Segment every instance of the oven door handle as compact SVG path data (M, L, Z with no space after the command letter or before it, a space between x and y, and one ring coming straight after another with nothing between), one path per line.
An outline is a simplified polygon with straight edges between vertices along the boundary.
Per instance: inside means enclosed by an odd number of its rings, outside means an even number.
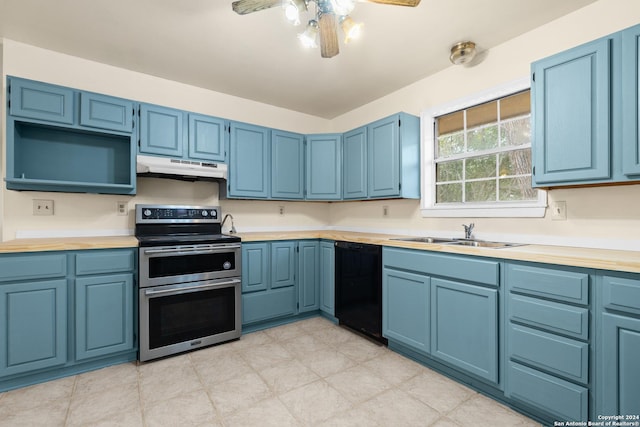
M233 285L237 284L241 282L239 279L232 279L227 281L203 285L183 287L170 289L155 290L151 289L145 290L145 296L153 297L154 296L166 294L177 294L185 292L183 291L193 292L205 290L210 289L216 289L224 286Z
M214 247L206 248L199 247L182 248L160 249L152 249L144 250L144 255L169 254L183 254L187 253L200 254L215 253L223 251L230 249L236 249L240 248L240 245L222 245Z

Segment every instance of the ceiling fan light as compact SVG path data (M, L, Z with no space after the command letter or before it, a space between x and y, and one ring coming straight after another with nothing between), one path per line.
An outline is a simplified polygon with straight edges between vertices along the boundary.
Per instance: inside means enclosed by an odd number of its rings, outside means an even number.
M317 48L318 46L317 42L318 28L318 24L316 20L310 20L304 32L299 34L298 33L298 38L303 46L307 48Z
M359 38L362 32L363 23L356 23L350 16L346 16L341 18L341 26L345 36L344 42L348 44L351 40Z
M345 16L350 14L354 10L356 1L352 0L330 0L331 9L336 15L341 16Z
M468 63L472 61L476 54L476 46L474 42L469 41L458 43L451 47L450 61L455 65L462 65Z
M307 11L307 8L305 0L288 0L283 4L285 16L287 20L295 26L300 25L300 11Z

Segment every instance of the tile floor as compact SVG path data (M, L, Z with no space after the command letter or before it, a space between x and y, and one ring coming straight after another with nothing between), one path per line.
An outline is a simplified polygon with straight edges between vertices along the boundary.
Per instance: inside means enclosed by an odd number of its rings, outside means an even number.
M376 345L322 318L318 317L243 336L241 340L138 366L128 363L0 394L0 426L279 426L425 426L444 427L467 426L539 426L535 422L484 396L387 349Z

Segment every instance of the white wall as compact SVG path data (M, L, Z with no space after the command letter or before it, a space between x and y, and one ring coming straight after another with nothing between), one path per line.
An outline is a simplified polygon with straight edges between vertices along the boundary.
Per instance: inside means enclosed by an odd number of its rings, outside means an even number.
M421 111L528 75L530 62L638 23L640 4L637 0L602 0L514 39L487 52L484 61L472 68L452 67L330 121L74 57L4 39L2 80L4 105L6 75L14 75L267 126L306 133L348 130L398 111L419 115ZM396 231L411 233L462 233L461 222L475 221L477 237L515 236L545 239L551 242L640 249L640 185L631 186L554 190L549 193L549 199L567 201L567 221L552 221L548 218L536 219L425 219L420 216L419 202L411 200L331 203L262 202L258 201L220 201L224 211L233 213L238 230L286 228L301 229L330 225L343 228ZM1 191L0 208L4 196L3 240L13 239L18 231L35 232L48 230L62 234L69 232L128 232L133 226L133 218L116 216L116 201L127 200L131 209L135 203L218 203L217 184L193 183L147 178L138 181L138 195L134 197L74 194ZM55 200L56 215L52 217L35 217L31 215L33 198L46 198ZM389 217L382 218L382 206L389 206ZM285 206L285 216L278 216L278 206Z
M594 246L614 247L640 250L640 185L554 190L549 193L549 201L567 201L567 221L553 221L548 217L540 219L484 219L476 218L448 219L421 218L419 201L390 201L332 204L330 222L333 226L357 229L367 228L403 231L423 234L435 231L462 234L461 223L473 221L476 225L476 236L486 238L519 238ZM531 62L636 24L640 21L640 3L636 0L601 0L584 8L505 43L488 52L484 61L470 68L455 66L334 119L333 124L337 130L347 130L400 110L418 115L423 111L529 75ZM385 204L390 207L390 215L383 219L382 208Z
M143 74L63 54L5 39L2 55L4 66L2 73L2 105L6 105L6 76L11 75L147 102L260 125L307 133L324 131L331 125L324 119ZM5 202L0 221L4 220L3 240L16 239L16 233L23 235L125 234L131 232L134 222L133 214L126 217L116 215L117 201L127 201L131 210L136 203L218 204L218 185L214 183L192 183L154 178L138 179L137 197L62 193L49 193L8 191L3 183L0 195L0 209L3 197ZM320 206L316 203L300 203L289 206L284 217L273 218L262 212L276 212L274 208L262 203L221 201L223 212L232 212L236 218L236 227L270 227L274 222L294 226L326 226L329 217L327 204ZM32 216L32 199L54 199L54 216ZM6 143L6 135L2 131L2 154Z

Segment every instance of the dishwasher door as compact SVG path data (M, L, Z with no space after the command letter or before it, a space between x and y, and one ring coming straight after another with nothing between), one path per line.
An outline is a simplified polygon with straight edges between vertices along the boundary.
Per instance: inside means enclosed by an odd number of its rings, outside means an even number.
M386 340L382 336L382 246L338 241L335 244L335 315L340 324L348 327L386 344Z

